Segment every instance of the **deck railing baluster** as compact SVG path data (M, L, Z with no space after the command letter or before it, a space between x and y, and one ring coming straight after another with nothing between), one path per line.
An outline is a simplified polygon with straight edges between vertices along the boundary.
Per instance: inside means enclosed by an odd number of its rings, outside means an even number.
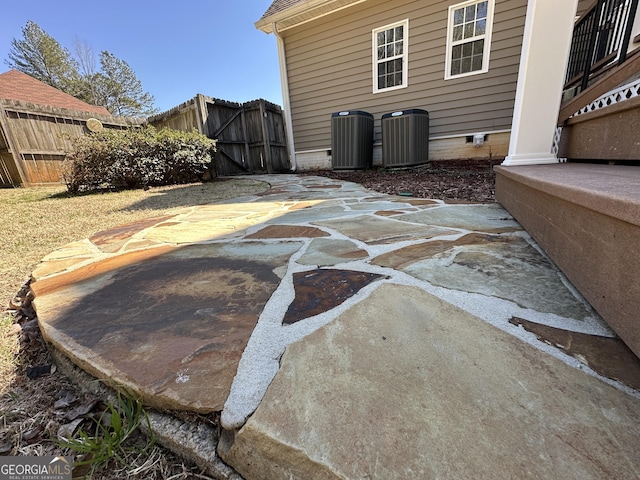
M578 20L575 25L565 82L565 90L579 86L579 91L585 90L588 86L592 76L609 67L625 61L639 0L598 0L595 5Z

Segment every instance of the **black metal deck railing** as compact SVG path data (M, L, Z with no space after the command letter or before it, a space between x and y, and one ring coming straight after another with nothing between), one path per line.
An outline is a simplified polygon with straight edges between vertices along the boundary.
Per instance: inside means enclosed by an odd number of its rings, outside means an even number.
M576 93L585 90L589 84L590 79L596 74L612 66L621 64L625 61L639 0L598 0L575 24L565 83L565 90L576 87Z

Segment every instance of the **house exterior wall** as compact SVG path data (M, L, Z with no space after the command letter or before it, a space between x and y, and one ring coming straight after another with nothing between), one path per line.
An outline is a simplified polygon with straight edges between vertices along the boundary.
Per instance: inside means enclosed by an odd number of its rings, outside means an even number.
M448 8L460 0L423 1L397 0L370 0L336 13L280 32L285 45L295 147L299 161L307 152L314 157L321 150L331 150L331 113L346 110L364 110L373 114L375 119L375 141L379 146L381 139L381 116L386 113L411 108L421 108L430 112L430 138L463 137L477 133L506 132L511 125L527 0L496 0L489 69L487 73L444 81ZM373 94L371 30L409 18L408 57L408 88ZM451 152L452 158L479 156L470 144L469 149L457 148ZM493 156L505 155L507 150L496 145ZM447 148L438 148L438 158L447 158Z

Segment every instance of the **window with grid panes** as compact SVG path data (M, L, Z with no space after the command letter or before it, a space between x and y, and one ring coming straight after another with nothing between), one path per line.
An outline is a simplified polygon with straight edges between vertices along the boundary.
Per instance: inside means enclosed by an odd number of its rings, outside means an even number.
M374 83L373 88L374 93L399 88L407 87L407 77L408 67L407 63L408 41L408 20L373 30L373 79Z
M450 78L485 72L488 71L491 31L493 16L493 0L476 0L454 5L449 8L449 19L447 41L447 57L445 78Z

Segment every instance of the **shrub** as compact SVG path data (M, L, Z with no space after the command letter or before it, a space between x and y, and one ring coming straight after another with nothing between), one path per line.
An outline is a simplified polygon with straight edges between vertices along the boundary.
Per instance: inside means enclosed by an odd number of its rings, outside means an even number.
M134 128L123 130L107 130L72 139L73 148L67 155L62 167L63 179L69 191L74 193L101 188L134 188L178 184L204 180L215 176L215 141L195 132L183 132L167 129L157 130L151 126L140 128Z

